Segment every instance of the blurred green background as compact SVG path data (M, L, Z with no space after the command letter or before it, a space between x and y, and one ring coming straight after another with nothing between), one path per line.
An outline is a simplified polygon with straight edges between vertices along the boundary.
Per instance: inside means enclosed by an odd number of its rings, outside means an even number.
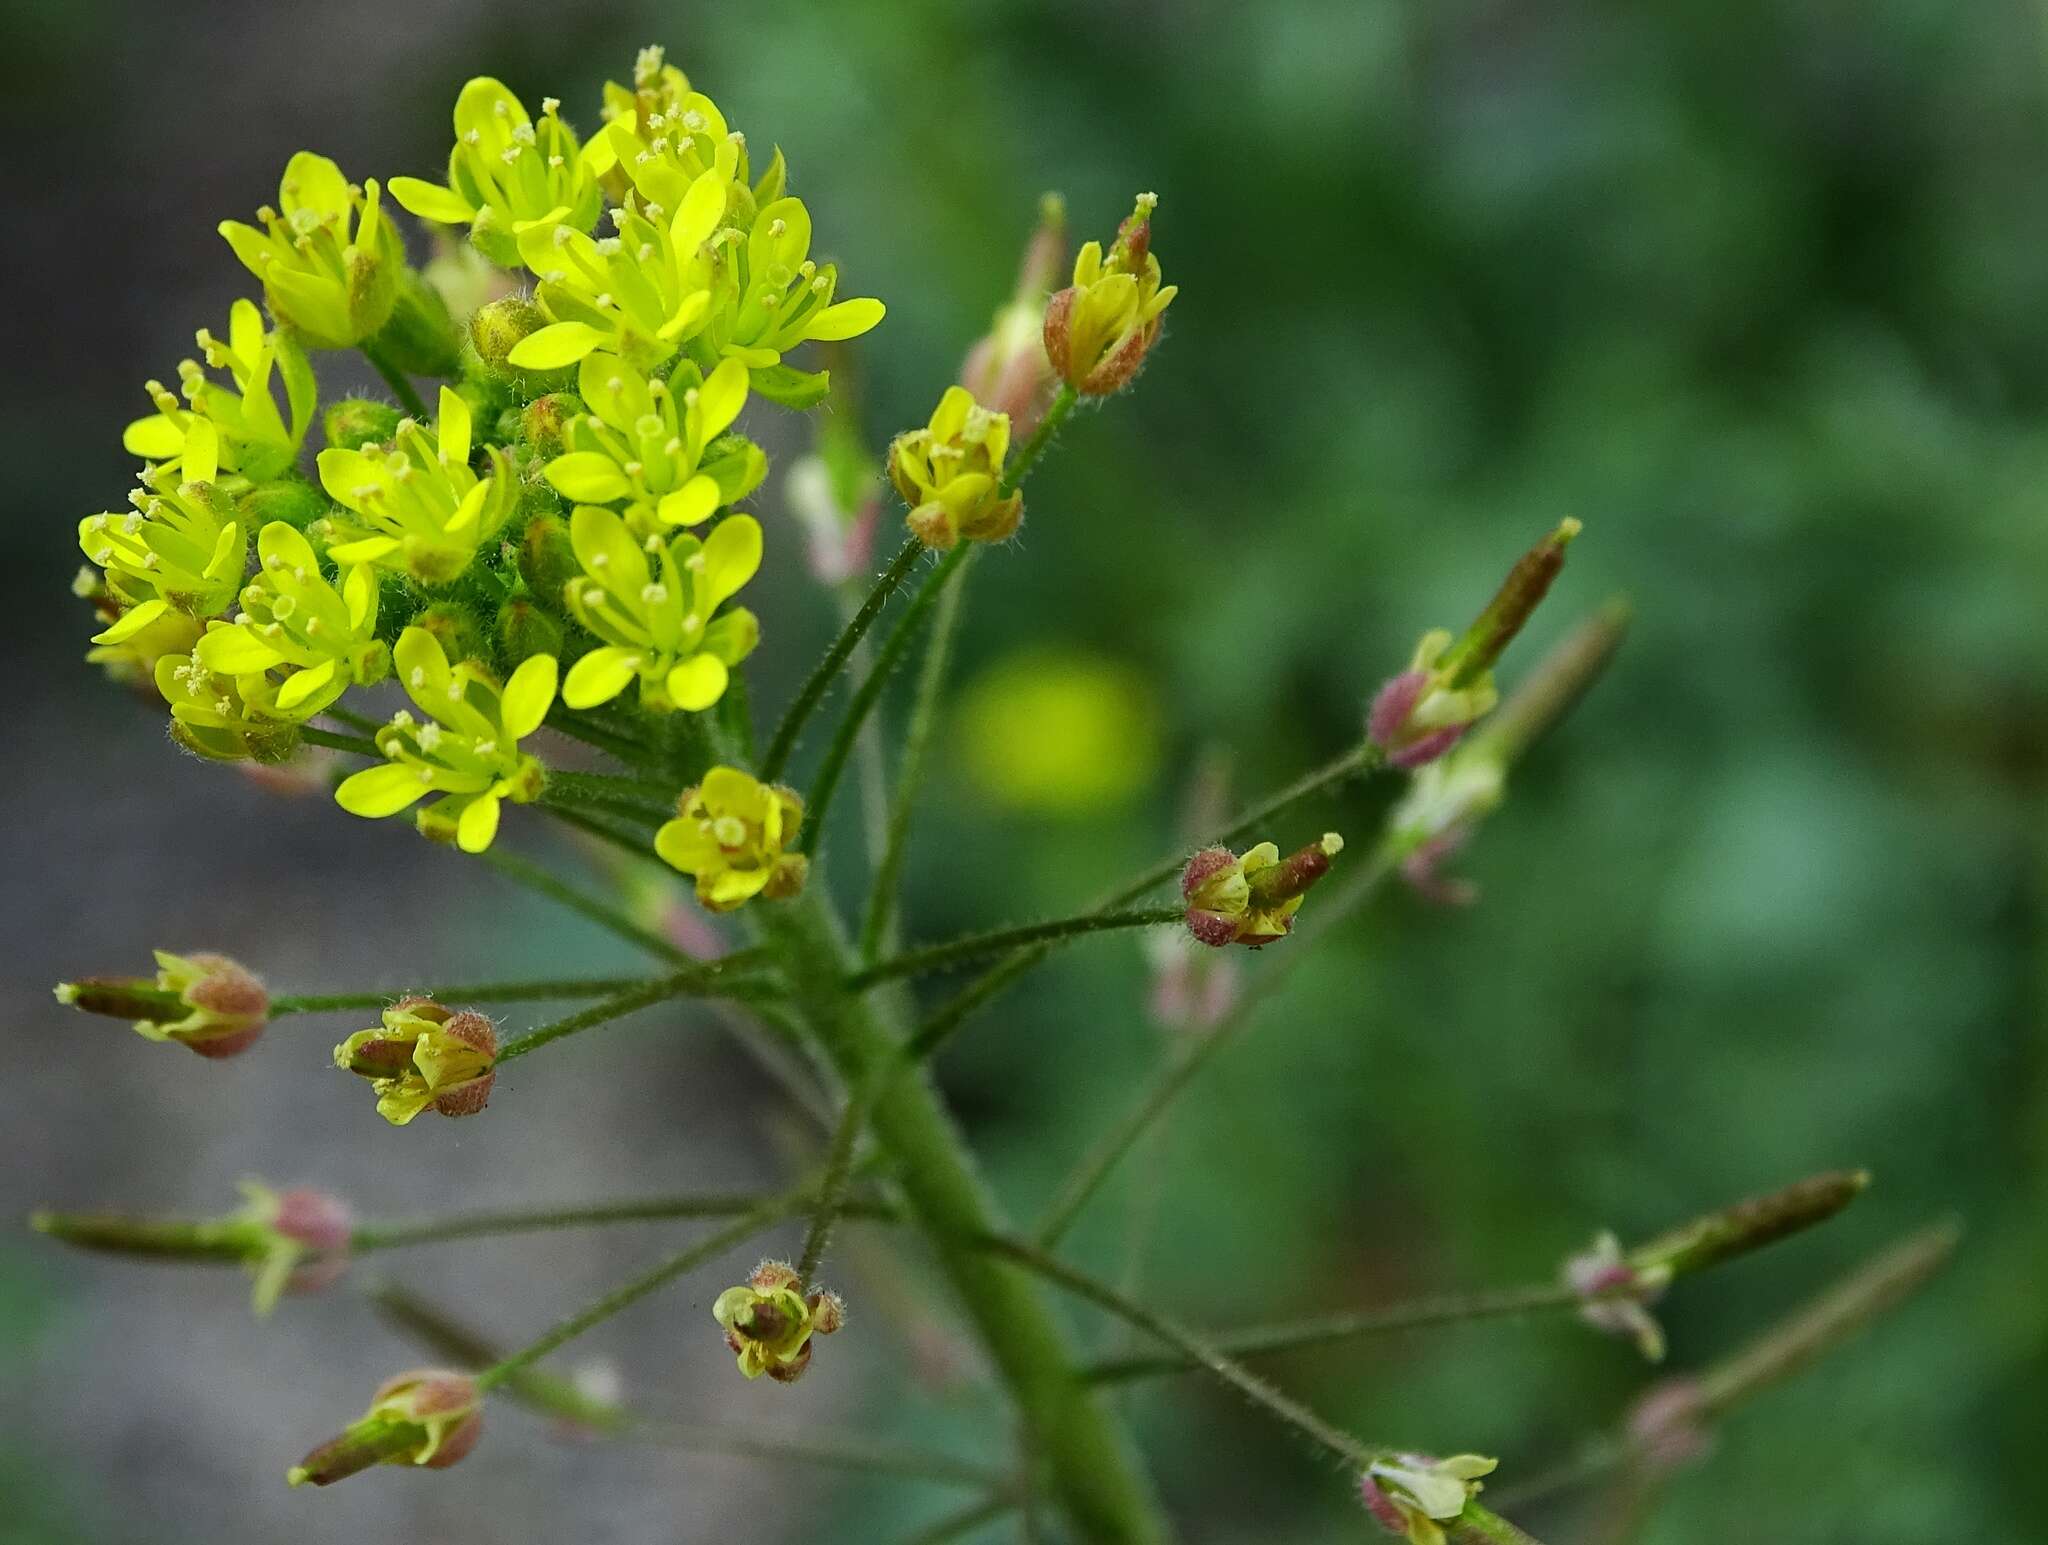
M435 172L460 80L486 72L590 125L599 84L656 39L757 143L780 142L849 292L884 296L890 319L858 349L870 435L919 422L1002 297L1041 189L1064 191L1078 236L1107 235L1139 187L1161 193L1154 247L1182 293L1138 391L1077 422L1032 487L1023 539L978 567L960 668L981 713L948 715L908 878L913 938L1068 911L1170 842L1194 767L1221 746L1246 797L1339 750L1422 627L1461 622L1526 542L1568 513L1588 527L1552 603L1504 675L1612 591L1635 598L1637 628L1606 683L1532 761L1464 864L1485 899L1454 913L1390 894L1321 954L1075 1236L1082 1259L1116 1272L1133 1259L1171 1310L1206 1325L1546 1276L1602 1224L1631 1237L1820 1167L1870 1165L1873 1192L1823 1232L1681 1287L1667 1304L1674 1367L1703 1364L1889 1236L1953 1209L1971 1231L1958 1266L1897 1320L1745 1414L1651 1522L1648 1540L1922 1541L2033 1538L2048 1492L2025 1435L2042 1415L2048 1068L2043 1059L2048 557L2048 78L2042 14L2031 4L1328 0L720 5L495 3L142 6L109 0L8 0L0 60L8 142L7 609L16 663L8 735L5 1203L213 1210L243 1173L332 1183L372 1213L761 1181L775 1172L777 1102L710 1037L623 1030L525 1066L485 1121L389 1134L324 1062L324 1027L293 1025L236 1065L205 1066L53 1008L56 975L139 968L151 943L231 950L289 989L614 963L609 947L419 842L176 757L151 717L77 663L88 624L68 593L76 518L123 497L119 428L247 282L211 228L264 202L292 149L321 149L356 176ZM517 1415L447 1477L377 1475L319 1497L284 1492L278 1473L409 1355L344 1291L251 1325L234 1280L70 1257L11 1230L0 1241L0 1541L692 1539L892 1540L947 1505L940 1495L655 1452L564 1445ZM1382 1341L1275 1365L1286 1384L1371 1439L1501 1454L1506 1485L1611 1422L1647 1377L1625 1345L1549 1319ZM1027 1216L1162 1053L1137 944L1076 948L963 1036L943 1072L1005 1200ZM923 1270L854 1242L835 1268L857 1317L797 1390L739 1388L694 1282L591 1338L633 1396L715 1418L1003 1442L1001 1423L889 1309ZM1372 1535L1341 1479L1238 1401L1186 1380L1127 1397L1190 1541L1339 1541ZM1130 702L1118 773L1077 806L980 773L979 733L1018 666L1053 649ZM392 1266L520 1337L663 1249L661 1229L431 1253ZM759 502L771 530L755 700L778 706L833 627L775 480ZM1371 830L1390 783L1283 821L1277 839ZM1587 1537L1569 1505L1527 1518L1552 1544Z

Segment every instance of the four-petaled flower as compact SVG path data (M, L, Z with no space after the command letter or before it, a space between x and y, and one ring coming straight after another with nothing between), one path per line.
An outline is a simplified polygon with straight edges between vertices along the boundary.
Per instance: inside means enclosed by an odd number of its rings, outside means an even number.
M948 387L926 427L899 435L891 446L889 464L892 481L910 509L907 526L930 549L949 549L960 540L1003 541L1015 533L1022 518L1022 494L1001 492L1001 479L1011 436L1008 416L981 408L963 386Z
M351 685L375 683L389 672L389 649L375 635L380 593L372 567L362 563L345 570L338 587L323 575L310 542L288 524L272 521L257 536L260 573L241 593L242 611L232 623L215 623L199 641L193 655L205 669L234 677L280 669L288 672L268 707L278 715L301 722L324 710Z
M232 305L226 343L204 328L195 337L208 365L228 372L233 390L208 378L196 360L181 360L178 369L184 404L157 380L144 387L159 411L130 423L123 435L123 448L166 469L182 465L189 426L196 417L210 421L216 433L218 466L258 482L276 477L293 464L308 429L318 400L315 378L302 350L288 334L267 330L255 304L243 298ZM280 412L273 390L273 371L283 384L289 420Z
M774 900L792 896L802 888L807 872L807 858L785 850L794 842L803 816L802 801L791 788L763 783L736 768L715 765L698 786L684 792L678 802L679 817L664 824L655 836L657 854L679 871L694 877L697 900L710 911L731 911L758 895Z
M662 526L693 526L758 487L767 465L757 446L733 436L707 461L707 451L739 416L748 395L748 371L737 361L723 362L701 381L695 365L684 361L669 382L645 374L609 352L592 352L581 361L578 387L589 412L570 420L565 437L566 451L545 466L546 481L571 501L596 505L626 502L628 518L643 535Z
M291 158L281 179L278 210L266 206L257 213L262 230L241 222L223 221L218 228L243 264L262 282L273 314L298 332L313 348L351 348L379 331L392 314L404 265L403 247L397 231L381 210L380 188L374 178L360 188L349 183L333 160L303 150Z
M611 512L583 504L571 513L571 542L584 574L566 583L563 597L578 620L605 643L574 661L563 684L563 702L574 710L609 702L638 677L641 705L654 710L700 711L716 704L727 690L731 668L747 657L758 641L760 625L752 612L741 606L713 615L755 575L762 556L762 529L751 516L733 515L721 521L703 541L685 532L665 542L658 534L638 543L626 523Z
M79 522L79 543L86 557L105 571L109 588L127 606L119 618L92 641L105 645L122 643L173 608L198 617L216 616L231 603L243 580L248 541L246 528L229 497L216 485L218 436L211 422L196 419L187 424L184 448L177 471L159 471L130 496L132 512L89 515Z
M765 1374L779 1382L792 1383L802 1377L811 1360L813 1337L835 1333L844 1322L844 1306L836 1294L821 1290L805 1294L798 1273L783 1261L762 1261L745 1285L728 1288L715 1300L712 1311L744 1376L751 1380Z
M1106 257L1099 242L1089 241L1077 253L1071 286L1052 295L1045 312L1043 342L1054 371L1073 389L1088 396L1114 393L1130 381L1159 335L1162 314L1177 293L1177 286L1161 286L1161 265L1149 249L1150 219L1158 198L1149 193L1138 196L1134 213L1124 221Z
M710 358L736 358L753 371L756 388L783 393L770 383L784 353L807 341L840 341L860 336L877 325L886 313L882 302L871 297L835 301L838 274L834 264L818 265L809 258L813 225L801 200L784 196L761 206L747 233L736 230L721 239L715 282L718 291L700 341Z
M1400 1455L1397 1459L1374 1462L1359 1480L1361 1501L1381 1526L1392 1534L1403 1536L1414 1545L1444 1545L1446 1536L1440 1522L1458 1518L1470 1496L1481 1490L1480 1479L1495 1470L1498 1460L1472 1454L1461 1454L1438 1460L1422 1455Z
M328 448L317 457L319 476L328 493L356 518L335 514L316 524L316 534L328 538L328 553L337 564L369 563L406 573L426 585L445 584L462 575L482 543L504 526L517 499L517 486L501 449L488 448L489 472L481 477L471 468L472 416L467 402L450 387L441 387L436 427L431 431L409 419L401 420L390 447Z
M372 1080L379 1114L393 1125L404 1126L429 1107L451 1118L483 1111L494 1083L497 1042L493 1022L475 1011L453 1011L429 998L405 997L382 1013L380 1026L355 1032L334 1049L336 1066Z
M404 176L391 178L388 186L394 200L419 218L449 225L468 225L474 246L497 265L514 268L519 262L517 239L524 231L566 225L586 232L598 217L602 200L600 187L572 129L560 118L558 100L546 98L537 124L518 97L497 79L476 76L467 82L458 96L453 115L456 142L450 153L446 186Z
M190 654L164 654L154 661L153 682L171 712L170 734L179 745L204 759L227 762L250 760L267 765L287 761L298 745L299 729L292 715L277 710L278 684L262 671L232 676L212 671Z
M481 666L467 660L452 666L434 635L416 625L403 632L392 653L399 679L416 706L427 716L423 723L402 710L375 737L388 763L355 773L336 788L336 802L355 815L377 819L403 811L430 793L444 796L416 817L420 833L475 853L488 848L497 831L501 799L527 804L541 795L546 771L536 757L520 752L518 742L538 728L555 701L558 665L553 656L538 655L525 660L502 688Z

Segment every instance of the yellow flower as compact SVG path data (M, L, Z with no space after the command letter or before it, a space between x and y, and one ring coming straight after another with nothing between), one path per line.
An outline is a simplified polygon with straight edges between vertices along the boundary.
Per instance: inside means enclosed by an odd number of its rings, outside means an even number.
M590 504L626 503L628 517L643 534L658 526L692 526L756 488L765 475L767 463L758 448L734 435L707 460L707 450L726 433L744 407L748 390L748 370L736 361L723 362L704 379L690 361L680 364L669 381L645 374L609 352L585 355L579 370L579 392L589 412L571 420L565 433L566 452L546 464L546 481L569 500Z
M743 1375L750 1380L765 1374L779 1382L792 1383L801 1377L810 1363L813 1337L835 1333L844 1322L844 1307L837 1295L820 1290L804 1295L798 1274L785 1262L763 1261L745 1284L726 1289L715 1301L712 1310Z
M1283 860L1274 842L1260 842L1240 857L1221 847L1206 848L1192 856L1182 874L1182 887L1187 906L1185 918L1189 932L1198 942L1219 948L1236 942L1255 948L1287 935L1308 890L1329 871L1329 860L1343 849L1342 837L1332 831Z
M280 182L279 211L266 206L257 213L263 229L229 220L217 227L244 265L262 282L273 314L296 330L311 347L350 348L381 330L394 308L405 255L398 234L381 210L379 185L373 178L361 188L349 183L332 159L301 151L290 159Z
M129 497L134 508L129 514L105 513L85 517L78 526L81 551L106 572L108 587L127 606L119 618L93 640L102 645L121 644L173 609L198 617L216 616L230 604L243 579L248 534L232 502L216 485L218 436L210 421L191 421L178 471L159 471Z
M468 226L476 248L502 267L519 264L517 237L529 229L567 225L586 232L598 217L603 197L574 132L560 118L558 100L546 98L537 125L517 96L495 78L477 77L464 84L453 113L456 141L449 158L447 183L441 186L412 177L393 177L388 185L394 199L414 215L443 224Z
M1387 1532L1404 1536L1414 1545L1445 1545L1446 1535L1439 1522L1458 1518L1470 1496L1481 1490L1480 1479L1497 1468L1497 1459L1465 1453L1440 1460L1405 1454L1396 1460L1374 1462L1360 1480L1361 1501Z
M1122 224L1106 258L1099 243L1087 242L1077 255L1071 286L1053 295L1045 311L1044 345L1053 368L1071 387L1088 396L1113 393L1129 382L1159 335L1161 315L1178 291L1176 286L1161 287L1161 266L1149 249L1150 219L1158 198L1149 193L1138 196L1134 213Z
M639 546L623 521L613 513L584 504L571 514L571 542L584 574L566 583L563 597L576 618L606 643L575 661L563 685L563 702L579 710L612 700L637 676L642 705L658 711L708 709L725 694L731 671L758 643L759 625L752 611L739 606L714 616L719 607L752 578L761 562L762 529L752 517L737 514L721 521L704 541L684 533L664 544L657 535Z
M463 574L482 543L502 529L517 500L517 486L502 450L488 447L489 472L481 477L471 468L472 416L466 401L450 387L440 388L437 423L432 432L409 419L401 420L391 446L321 450L316 462L323 487L347 511L316 523L314 535L327 537L329 556L340 565L367 563L405 573L424 584L446 584Z
M229 373L233 391L209 379L197 361L183 360L178 367L185 406L157 380L144 387L159 411L154 415L133 421L123 435L123 448L163 467L178 467L184 455L188 428L195 419L209 420L216 432L219 467L259 482L276 477L292 465L310 425L317 398L316 380L301 348L286 334L266 330L258 308L246 299L233 303L226 343L204 328L195 337L208 365ZM273 392L273 373L283 381L289 420L280 412Z
M476 853L489 848L498 828L501 799L526 804L540 796L546 771L536 757L519 752L519 741L539 728L556 697L557 661L542 654L523 661L502 689L479 665L467 660L451 666L440 643L425 628L406 627L392 653L400 681L427 722L401 710L375 738L388 763L355 773L336 789L335 801L352 814L373 819L399 813L430 793L444 796L416 818L420 833Z
M744 237L737 231L721 242L716 278L717 294L702 336L710 357L738 359L755 373L755 387L766 390L765 376L771 375L785 353L807 341L842 341L865 334L883 319L886 307L876 298L835 299L838 273L834 264L818 265L808 258L813 233L809 213L799 198L781 197L762 206Z
M731 911L759 894L773 900L794 895L804 884L808 863L803 855L784 851L794 841L804 813L801 799L788 787L766 785L734 767L716 766L709 770L700 786L687 790L678 801L679 817L662 825L655 838L656 853L673 867L695 878L697 900L710 911Z
M152 679L172 714L171 737L186 749L209 760L278 764L290 758L298 743L298 727L291 716L276 709L277 685L260 671L233 676L210 671L197 659L185 654L165 654L155 661Z
M372 1080L379 1114L393 1125L404 1126L429 1107L450 1117L474 1114L484 1109L494 1081L497 1046L495 1030L489 1018L472 1011L453 1011L427 998L405 998L382 1013L382 1025L353 1033L334 1050L336 1066Z
M963 386L948 387L926 427L899 435L890 447L890 475L910 510L907 526L930 549L949 549L960 540L1002 541L1014 534L1022 518L1022 494L1001 495L1000 486L1010 440L1008 416L981 408Z
M339 588L325 578L308 539L284 522L271 522L258 534L259 576L241 591L242 611L233 623L215 623L199 641L193 655L205 669L231 676L287 670L271 707L278 715L301 722L324 710L351 685L375 683L389 672L389 650L375 635L380 592L372 567L361 563L343 572Z

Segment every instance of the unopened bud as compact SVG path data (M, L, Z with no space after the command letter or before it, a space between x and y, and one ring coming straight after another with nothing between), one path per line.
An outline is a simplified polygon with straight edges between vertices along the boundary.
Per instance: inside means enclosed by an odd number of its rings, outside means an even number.
M301 477L287 476L254 485L236 501L238 511L250 529L259 531L270 522L281 521L301 531L330 512L330 505L325 493Z
M365 398L343 398L329 405L323 417L324 438L330 448L358 450L368 445L385 445L395 436L402 413L392 404Z
M1042 344L1055 373L1083 395L1105 395L1121 389L1132 379L1159 336L1161 316L1177 292L1174 286L1161 287L1159 262L1149 249L1151 215L1157 201L1153 194L1140 195L1133 214L1125 220L1106 258L1097 242L1089 242L1076 257L1072 285L1052 295L1045 310Z
M542 514L529 520L520 537L517 562L521 576L540 603L551 607L560 605L565 586L582 574L572 543L568 523L558 515Z
M1036 426L1049 400L1054 372L1044 344L1044 316L1051 286L1066 261L1065 208L1058 194L1047 194L1041 199L1039 223L1026 248L1013 298L997 312L989 332L972 346L963 364L959 382L980 402L1010 418L1014 434L1028 436Z
M488 635L476 614L466 605L452 601L437 603L424 609L414 617L412 624L433 636L451 665L471 660L487 667L490 659Z
M59 1002L90 1012L132 1021L137 1032L150 1040L179 1043L212 1060L236 1055L257 1041L267 1024L269 998L259 979L228 957L210 953L181 956L160 950L154 952L159 968L155 978L89 979L61 984L54 990Z
M455 376L460 366L458 331L441 292L417 271L407 267L402 271L392 312L372 343L376 350L400 371L411 374L441 377Z
M468 1374L446 1369L421 1369L398 1375L379 1388L366 1415L331 1441L316 1448L287 1473L289 1485L327 1485L380 1463L403 1464L438 1469L453 1465L469 1453L482 1433L482 1396L475 1379Z
M496 631L499 647L509 668L537 655L561 656L564 634L560 623L531 599L517 598L502 605L497 616Z
M588 411L583 400L572 392L556 391L537 396L521 410L518 417L518 437L529 447L536 458L550 460L563 454L567 448L567 433L571 422Z
M574 379L574 369L534 370L512 365L509 357L522 341L549 324L547 318L529 301L517 295L494 300L477 309L464 332L463 363L473 372L513 388L519 395L529 397L566 386Z

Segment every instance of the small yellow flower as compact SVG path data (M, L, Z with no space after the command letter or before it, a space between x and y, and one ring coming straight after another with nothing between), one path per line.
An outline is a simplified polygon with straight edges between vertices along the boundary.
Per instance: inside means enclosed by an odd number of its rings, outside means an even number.
M188 428L195 418L208 420L216 430L219 467L258 482L276 477L293 463L310 425L317 401L316 380L301 348L286 334L266 330L259 310L250 300L237 300L232 307L226 343L204 328L195 336L207 364L230 375L232 390L209 379L199 364L189 358L178 365L183 404L157 380L145 384L158 413L132 422L124 433L123 448L166 469L182 464ZM289 420L280 412L273 390L273 375L283 383Z
M216 485L218 436L211 422L196 419L189 423L178 470L157 472L130 497L133 510L127 514L105 513L85 517L79 524L79 543L86 557L105 571L109 588L126 606L117 620L93 639L104 646L123 643L172 609L205 618L224 611L241 585L247 552L247 531L230 498Z
M263 208L256 216L264 229L229 220L218 227L244 265L263 283L272 312L315 348L351 348L383 327L395 305L405 255L397 232L381 210L380 188L374 178L361 187L350 184L332 159L301 151L290 159L280 183L279 209Z
M784 851L795 839L804 813L801 799L788 787L766 785L737 769L720 765L709 770L702 784L685 792L678 801L679 816L660 827L655 840L656 853L674 868L695 878L697 900L710 911L731 911L759 894L773 900L793 895L803 886L808 864L803 855Z
M494 1081L497 1044L495 1029L488 1018L472 1011L453 1011L427 998L406 998L383 1012L381 1025L352 1034L334 1049L336 1066L372 1080L379 1114L396 1127L406 1125L428 1107L453 1118L483 1111Z
M810 1363L813 1337L835 1333L844 1322L844 1307L836 1295L822 1290L803 1295L797 1273L785 1262L763 1261L744 1285L728 1288L715 1300L712 1311L744 1376L750 1380L765 1374L779 1382L792 1383L801 1377Z
M262 672L229 675L214 672L190 655L168 654L157 659L152 672L158 692L171 709L171 737L190 752L210 760L277 764L288 760L298 745L298 726L291 715L277 710L278 685Z
M165 608L113 644L98 644L86 653L85 660L101 666L115 683L148 692L152 689L156 661L168 655L189 655L203 631L203 622L186 613ZM90 603L103 622L109 625L119 620L130 604L106 583L105 576L90 566L81 568L73 583L74 594Z
M982 409L963 386L948 387L926 427L899 435L890 447L890 478L910 509L907 526L930 549L949 549L960 540L1003 541L1015 533L1022 518L1022 494L1002 495L1000 486L1010 441L1010 424L1007 415Z
M1122 225L1106 257L1097 241L1085 244L1077 255L1071 286L1053 295L1045 311L1044 345L1054 370L1072 387L1087 396L1114 393L1130 381L1159 335L1161 316L1177 292L1177 286L1160 286L1161 266L1149 249L1150 219L1158 197L1149 193L1138 196L1134 212Z
M642 705L657 711L700 711L716 704L727 690L731 671L758 643L759 626L754 614L743 606L717 611L755 575L762 557L762 529L751 516L733 515L721 521L704 540L683 533L664 543L658 535L637 544L624 521L610 512L583 504L572 511L571 542L584 574L566 583L563 597L576 618L605 643L575 661L562 687L565 705L580 710L612 700L638 677Z
M437 424L431 431L409 419L401 420L391 446L321 450L316 463L325 490L348 511L316 523L314 535L326 538L330 558L342 565L370 564L402 572L426 585L446 584L460 576L474 558L480 545L504 526L517 500L517 485L501 449L488 447L489 471L481 477L471 468L472 416L466 401L447 385L439 393Z
M443 224L468 226L475 247L500 266L515 267L519 261L517 238L526 231L564 225L586 232L597 219L602 201L600 188L575 134L560 118L558 100L546 98L537 124L518 97L496 78L476 77L464 84L453 113L456 141L449 158L447 183L441 186L412 177L393 177L388 185L394 200L416 216Z
M1440 1522L1459 1517L1469 1497L1481 1490L1480 1479L1498 1467L1495 1459L1465 1453L1440 1460L1406 1454L1393 1461L1375 1461L1360 1480L1361 1500L1383 1528L1410 1541L1412 1545L1445 1545L1446 1536Z
M479 665L467 660L451 666L440 643L425 629L414 625L404 630L392 653L400 682L427 720L421 723L402 709L375 739L388 764L357 772L336 788L335 801L351 813L373 820L403 811L430 793L444 796L416 818L422 834L474 853L488 849L498 828L501 799L526 804L540 796L546 771L537 758L519 751L519 741L539 728L556 697L557 661L542 654L524 661L502 688Z
M703 331L703 346L712 358L738 359L755 373L756 387L780 364L783 354L807 341L841 341L860 336L879 324L886 312L882 302L872 297L835 301L838 274L834 264L818 265L809 258L813 227L806 207L795 197L781 197L762 206L745 234L735 230L729 240L721 237L715 300Z
M579 392L589 412L572 419L566 430L566 452L547 463L544 474L549 484L571 501L593 505L626 503L628 518L643 535L660 526L692 526L756 488L766 473L766 462L758 448L734 436L707 459L707 452L733 424L747 401L748 371L738 361L724 361L705 378L686 360L668 381L642 373L614 354L598 351L585 356L579 368Z
M215 623L199 641L193 655L205 669L231 676L286 670L271 710L300 723L325 709L351 685L375 683L389 672L389 649L374 636L380 592L372 567L362 563L345 570L338 588L323 575L310 542L288 524L272 521L258 534L259 576L241 591L242 611L232 623Z

